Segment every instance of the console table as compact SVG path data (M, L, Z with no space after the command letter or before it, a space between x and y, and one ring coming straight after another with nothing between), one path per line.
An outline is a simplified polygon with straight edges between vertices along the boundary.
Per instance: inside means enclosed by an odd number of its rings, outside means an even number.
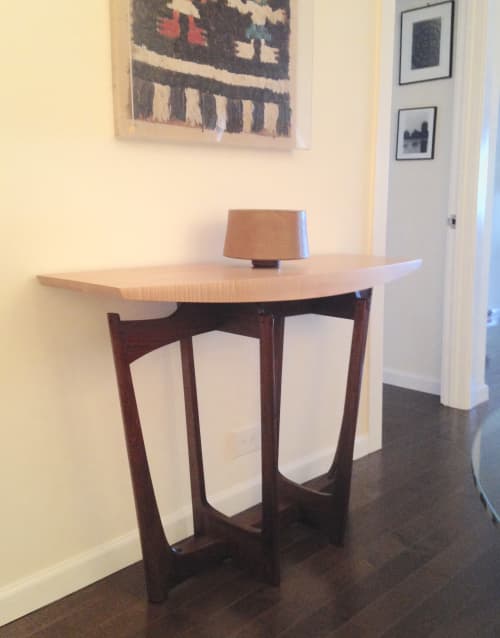
M280 526L299 519L323 529L333 543L341 544L345 530L350 489L354 445L372 288L398 278L418 268L420 260L402 261L359 255L322 255L299 261L283 263L280 269L252 269L248 263L233 262L109 270L39 276L41 283L88 293L104 294L137 301L177 302L177 310L166 318L124 321L116 313L108 315L149 599L153 602L164 601L170 588L209 564L227 557L268 583L278 585L280 578L279 549ZM228 518L208 503L205 487L192 340L193 336L216 330L257 338L260 345L261 440L262 502L257 515L244 513ZM285 318L310 313L353 320L353 330L344 409L337 449L329 471L304 485L296 484L281 474L278 467L280 404L284 329ZM194 536L172 545L166 539L154 494L130 369L132 362L158 348L178 341L181 349L194 529Z

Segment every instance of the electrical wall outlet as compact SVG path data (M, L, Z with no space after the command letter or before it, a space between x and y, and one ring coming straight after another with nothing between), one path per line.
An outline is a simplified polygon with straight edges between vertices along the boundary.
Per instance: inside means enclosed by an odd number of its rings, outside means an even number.
M254 427L232 430L229 434L229 447L232 458L234 458L251 453L260 449L261 445L260 434L260 428Z

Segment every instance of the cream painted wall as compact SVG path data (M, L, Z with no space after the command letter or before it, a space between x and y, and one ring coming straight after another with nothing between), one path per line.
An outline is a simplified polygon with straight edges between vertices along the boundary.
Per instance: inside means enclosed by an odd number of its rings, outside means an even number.
M313 145L311 152L285 153L118 141L113 137L109 20L106 0L53 1L39 3L4 3L0 31L0 62L3 88L0 187L2 202L2 294L0 298L1 335L2 443L0 450L0 624L47 601L36 587L41 582L50 595L50 574L74 562L87 572L54 585L53 598L122 565L124 553L111 567L85 558L102 555L136 528L105 314L114 310L127 318L165 315L171 306L124 303L41 287L34 278L37 273L80 269L216 259L221 255L227 208L236 207L307 208L310 242L313 252L368 252L369 242L379 1L314 0ZM350 325L319 318L296 318L287 323L284 400L282 462L289 465L332 446L340 414ZM258 423L256 343L246 339L214 334L195 339L202 420L206 448L209 493L220 494L258 475L258 455L231 460L226 449L226 431ZM167 519L189 505L183 410L177 348L173 346L135 364L135 375L160 508ZM366 411L360 432L366 431ZM182 524L175 534L187 534Z

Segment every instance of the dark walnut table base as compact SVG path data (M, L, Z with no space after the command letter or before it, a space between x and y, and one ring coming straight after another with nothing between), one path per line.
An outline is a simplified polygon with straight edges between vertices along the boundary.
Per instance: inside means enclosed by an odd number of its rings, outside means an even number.
M342 544L345 531L349 498L354 445L370 307L371 289L359 292L305 300L262 303L181 303L172 315L163 319L124 321L116 314L108 315L113 349L149 599L153 602L164 601L172 587L214 562L231 557L235 563L267 583L279 586L280 578L279 548L280 526L300 520L326 531L332 543ZM193 336L215 330L257 338L260 344L261 448L262 468L262 502L255 517L255 509L229 518L208 504L205 486L192 341ZM336 453L329 471L306 485L294 483L281 474L278 467L279 430L284 327L285 318L303 314L316 314L350 319L354 321L343 418ZM152 484L130 369L132 362L158 348L179 341L181 350L194 528L194 535L174 545L169 544L164 532Z

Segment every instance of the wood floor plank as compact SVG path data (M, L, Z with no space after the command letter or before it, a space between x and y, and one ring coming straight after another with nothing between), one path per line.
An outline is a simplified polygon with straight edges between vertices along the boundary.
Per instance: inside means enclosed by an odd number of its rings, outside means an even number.
M332 592L332 598L318 609L307 615L294 625L278 635L288 638L322 638L343 624L350 618L389 588L395 586L422 564L422 557L412 552L404 552L368 576L359 583L341 591Z
M455 618L474 596L484 596L493 587L498 587L498 576L500 568L500 547L495 544L479 556L474 562L458 572L447 584L415 609L403 619L383 634L383 638L413 638L429 636L439 628ZM467 634L462 634L462 638L468 638Z
M433 631L429 638L447 638L450 636L463 636L483 638L498 638L500 635L500 604L498 587L494 586L485 592L482 592L472 598L456 616L448 622L440 626L437 630Z
M226 609L243 597L247 597L262 586L259 582L251 579L227 562L186 581L172 591L167 602L160 605L148 605L144 595L138 600L138 604L119 614L89 628L85 634L85 638L112 638L118 630L121 638L133 638L146 634L152 637L156 635L188 635L191 631L199 633L206 624L208 618ZM310 541L310 530L304 527L292 526L283 532L282 553L283 563L291 565L299 561L301 556L315 552L315 543ZM271 591L280 591L271 586ZM304 547L304 539L309 539ZM298 552L297 547L303 547Z
M83 615L89 617L94 606L98 605L100 600L108 600L116 598L116 593L107 579L105 579L50 605L5 626L0 628L0 638L29 638L33 636L50 636L52 631L53 636L62 635L73 627L76 638L81 634L81 630L78 626L78 621ZM129 600L125 592L119 599ZM74 623L72 619L76 619Z
M420 605L443 587L466 566L474 562L488 548L494 545L497 539L488 534L484 534L484 526L479 524L465 530L463 534L449 543L445 543L442 551L437 552L435 556L421 568L412 573L401 583L397 587L390 589L380 597L357 614L338 630L327 635L337 638L344 638L350 635L351 627L354 634L359 630L363 631L372 638L380 638L387 629L403 619Z

